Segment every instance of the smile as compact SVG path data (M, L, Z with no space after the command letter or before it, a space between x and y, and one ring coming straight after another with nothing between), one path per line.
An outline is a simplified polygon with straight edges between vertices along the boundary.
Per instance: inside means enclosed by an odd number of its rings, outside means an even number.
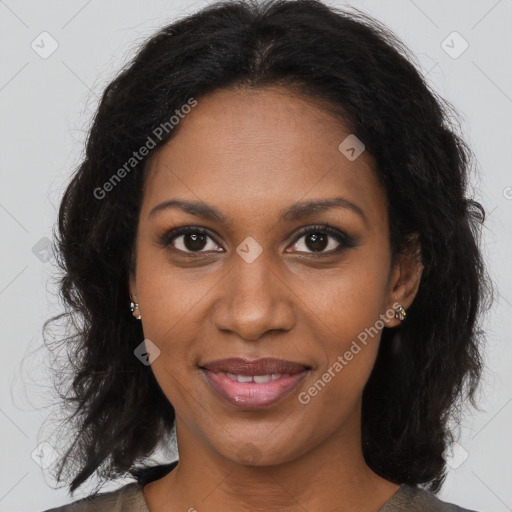
M309 368L304 365L294 362L268 358L251 361L237 358L202 364L201 369L214 393L235 407L245 409L254 409L267 407L280 401L293 392L308 373Z

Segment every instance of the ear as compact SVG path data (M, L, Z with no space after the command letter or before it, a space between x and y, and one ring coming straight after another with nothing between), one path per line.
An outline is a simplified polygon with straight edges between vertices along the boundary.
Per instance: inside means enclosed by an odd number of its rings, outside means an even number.
M421 248L418 233L411 235L409 247L406 252L397 254L390 273L386 306L386 311L395 311L400 304L406 310L411 306L418 291L421 279L423 267L421 255ZM400 325L401 322L393 316L390 318L386 315L386 327L394 327Z

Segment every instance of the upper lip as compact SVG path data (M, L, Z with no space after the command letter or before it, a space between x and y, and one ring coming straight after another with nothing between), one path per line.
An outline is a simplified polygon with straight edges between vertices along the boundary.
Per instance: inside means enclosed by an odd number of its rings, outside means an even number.
M263 358L252 360L240 358L229 358L205 363L199 366L215 373L221 372L225 372L237 375L251 375L253 376L275 374L296 374L309 369L306 365L296 362L273 358Z

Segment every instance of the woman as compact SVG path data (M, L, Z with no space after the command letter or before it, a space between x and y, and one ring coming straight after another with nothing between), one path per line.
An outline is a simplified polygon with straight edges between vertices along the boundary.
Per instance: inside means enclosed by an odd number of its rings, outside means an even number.
M65 400L74 408L69 424L75 439L59 463L57 478L69 477L71 493L97 471L107 480L129 473L137 480L115 491L95 495L53 511L88 510L327 511L466 510L435 498L446 475L445 451L453 440L447 421L458 420L454 406L460 399L473 402L482 367L478 321L489 290L476 232L485 210L465 194L472 153L449 122L449 105L434 95L410 61L406 49L385 28L363 14L338 11L312 0L253 3L241 1L216 4L165 28L146 42L131 64L106 88L89 135L85 157L64 195L59 215L59 248L64 274L61 291L77 330L69 345L76 372ZM156 448L169 446L174 427L180 461L152 467L143 462Z

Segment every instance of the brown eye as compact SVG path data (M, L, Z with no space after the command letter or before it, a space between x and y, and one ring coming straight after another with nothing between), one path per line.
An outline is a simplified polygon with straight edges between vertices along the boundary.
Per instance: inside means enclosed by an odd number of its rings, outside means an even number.
M302 231L291 248L293 252L318 253L334 253L348 247L355 247L356 245L353 239L342 232L328 226L317 226L308 228Z
M185 253L194 253L210 251L217 251L221 250L216 242L204 231L198 228L188 227L184 227L173 231L165 235L162 240L162 245L166 246L172 246L172 248Z
M319 251L323 251L327 247L329 242L329 238L327 235L320 233L312 233L305 236L305 246L312 251L316 252Z
M201 251L206 245L207 240L207 236L203 234L186 234L182 235L183 239L182 243L186 250L193 251Z

